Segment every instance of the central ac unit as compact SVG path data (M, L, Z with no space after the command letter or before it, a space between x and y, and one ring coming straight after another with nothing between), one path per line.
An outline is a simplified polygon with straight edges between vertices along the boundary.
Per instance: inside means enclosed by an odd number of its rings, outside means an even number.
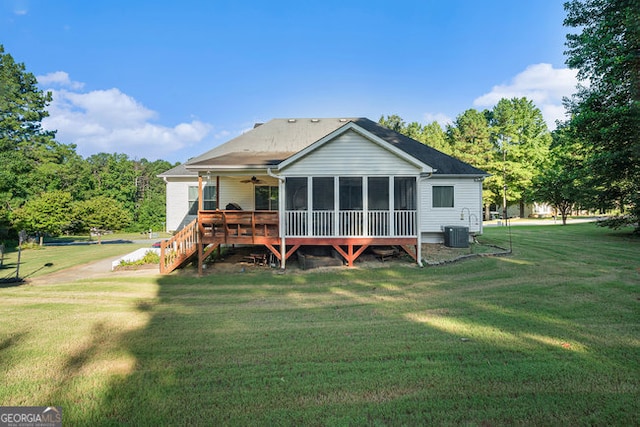
M446 247L459 248L465 248L469 247L469 228L462 226L444 226L444 243Z

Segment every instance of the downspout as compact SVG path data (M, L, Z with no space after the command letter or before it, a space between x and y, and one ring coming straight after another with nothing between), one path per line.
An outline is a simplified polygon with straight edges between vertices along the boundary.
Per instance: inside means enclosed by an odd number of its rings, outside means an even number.
M286 254L285 229L285 218L284 201L285 187L284 189L285 178L272 172L271 168L267 168L267 175L276 179L279 181L279 205L278 209L279 219L279 231L281 242L280 248L281 258L281 269L284 270L286 266Z
M480 210L480 218L482 218L478 221L479 223L479 235L483 235L483 222L484 224L483 218L484 220L483 211L483 189L484 177L481 177L476 179L480 180L479 181L480 189L479 194L480 194L479 198L480 198L479 204Z
M417 251L416 256L417 254L418 265L423 268L422 257L422 232L421 228L422 210L422 182L432 177L433 173L437 171L436 169L433 169L432 172L425 173L421 173L418 181L419 185L418 192L418 214Z
M169 205L169 203L167 203L167 193L166 189L167 189L168 180L166 176L162 177L162 178L165 184L165 215L164 228L164 232L167 233L168 227L168 221L167 223L168 214L167 210Z

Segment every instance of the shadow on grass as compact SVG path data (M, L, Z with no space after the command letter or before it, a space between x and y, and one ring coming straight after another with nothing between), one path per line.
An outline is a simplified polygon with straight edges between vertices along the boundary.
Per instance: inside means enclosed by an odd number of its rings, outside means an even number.
M20 286L26 283L24 279L19 277L10 277L0 278L0 288L8 288Z
M65 368L72 379L108 342L135 356L135 370L112 381L95 412L81 414L71 423L104 425L197 424L219 425L382 424L601 424L632 425L640 422L638 348L637 273L618 268L635 259L634 251L605 254L592 241L591 248L580 241L581 258L550 268L561 248L545 257L538 246L527 248L525 240L518 242L519 263L496 259L480 259L435 269L397 268L369 270L343 270L279 275L262 272L226 274L201 278L174 275L159 278L157 299L136 301L135 309L151 316L144 329L105 338L104 331L96 330L93 342L69 360ZM537 231L536 242L551 245L558 238L556 230L544 240ZM58 397L72 405L73 397L64 395L62 384Z
M114 240L105 239L100 241L98 240L77 240L73 240L65 241L55 241L47 242L44 246L77 246L92 245L96 245L103 244L101 245L116 244L132 244L133 242L132 240L124 239L112 239Z

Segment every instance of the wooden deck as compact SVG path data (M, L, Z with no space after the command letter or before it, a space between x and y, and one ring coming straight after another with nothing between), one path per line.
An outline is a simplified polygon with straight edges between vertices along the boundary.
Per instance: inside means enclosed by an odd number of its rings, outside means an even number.
M418 239L414 236L376 236L372 237L360 236L289 236L281 237L278 211L241 211L219 210L217 211L200 211L196 220L161 246L161 273L167 274L194 258L197 252L199 274L202 274L203 262L211 253L222 245L244 244L249 245L265 245L283 265L290 256L301 246L331 246L347 261L348 266L353 266L354 261L370 246L400 246L418 262Z

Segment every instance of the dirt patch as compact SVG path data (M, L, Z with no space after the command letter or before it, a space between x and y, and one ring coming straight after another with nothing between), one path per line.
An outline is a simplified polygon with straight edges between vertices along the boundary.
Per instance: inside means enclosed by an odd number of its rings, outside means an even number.
M277 258L263 248L255 247L238 247L227 249L221 258L215 260L209 259L205 267L205 274L243 272L266 270L280 270ZM422 258L430 265L436 265L442 263L452 262L462 257L471 255L475 252L490 252L486 249L480 249L477 245L466 248L450 248L440 244L422 244ZM370 247L354 262L354 268L379 268L395 266L418 267L414 260L402 249L398 249L397 255L384 258L373 252ZM344 268L344 266L321 267L303 270L294 254L287 262L287 271L293 272L298 271L315 271L334 270L338 268ZM252 255L265 253L267 257L266 263L260 261L256 262ZM494 249L490 251L498 251Z

